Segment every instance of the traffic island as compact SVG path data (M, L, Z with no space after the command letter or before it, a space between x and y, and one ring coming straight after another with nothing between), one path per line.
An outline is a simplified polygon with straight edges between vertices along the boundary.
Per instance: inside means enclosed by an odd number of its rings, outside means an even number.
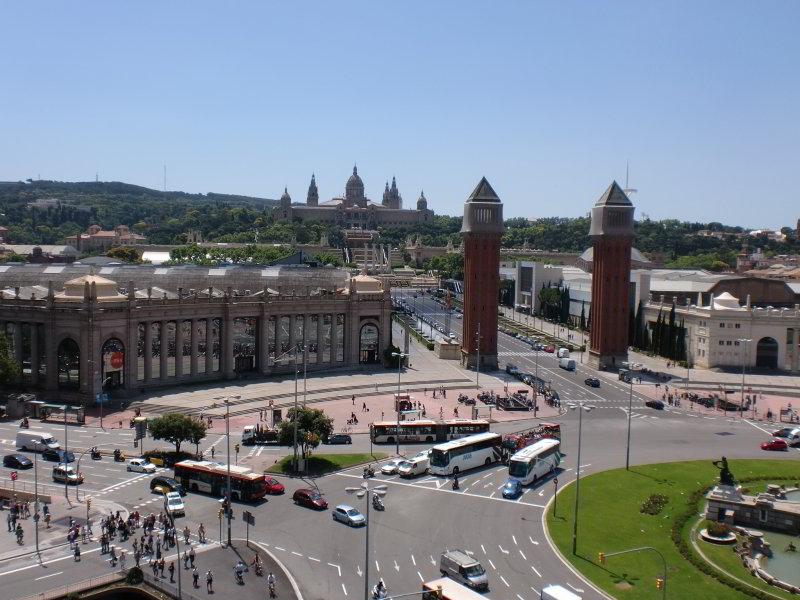
M312 476L320 476L354 466L384 459L388 456L386 452L377 452L372 454L368 453L336 454L318 454L303 459L305 469L297 474ZM292 465L294 456L290 455L283 458L275 464L269 467L265 472L290 475L295 474ZM298 455L298 461L302 460Z
M616 598L663 598L667 589L669 598L689 598L701 600L737 600L747 598L779 599L793 597L790 593L770 586L747 571L731 546L704 545L701 553L696 547L699 524L705 520L706 493L718 483L720 471L710 460L636 466L629 470L617 469L582 477L580 481L580 499L575 555L573 550L574 514L576 485L572 483L559 491L556 514L552 502L546 514L546 526L550 538L563 557L595 585ZM795 481L800 479L800 466L786 461L760 460L730 460L730 470L755 493L778 481ZM639 548L646 551L607 556L625 550Z

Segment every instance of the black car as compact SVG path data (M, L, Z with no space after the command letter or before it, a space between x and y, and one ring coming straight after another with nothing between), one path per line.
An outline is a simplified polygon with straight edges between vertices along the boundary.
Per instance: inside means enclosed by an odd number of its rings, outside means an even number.
M45 449L41 455L44 460L52 461L62 463L67 463L76 461L73 451L65 451L62 449Z
M26 456L22 454L10 454L3 457L3 466L12 468L21 469L25 469L33 467L33 462Z
M660 410L663 410L665 405L663 401L657 400L649 400L645 403L647 407L648 407Z
M588 386L598 388L600 387L600 383L599 379L590 377L590 378L585 379L585 384Z
M151 479L150 486L151 491L157 492L163 494L167 492L177 492L182 496L186 496L186 491L181 483L170 477L164 476L157 476Z
M352 439L350 435L337 433L333 433L328 437L327 444L352 444Z

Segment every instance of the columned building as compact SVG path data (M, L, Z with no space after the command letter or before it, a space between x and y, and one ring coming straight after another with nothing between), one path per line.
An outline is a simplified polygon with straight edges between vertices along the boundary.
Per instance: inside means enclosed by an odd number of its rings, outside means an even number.
M614 180L592 209L589 235L593 243L593 252L590 353L588 362L593 368L602 369L627 360L628 334L630 315L630 288L631 250L634 231L634 207L625 193Z
M44 394L50 400L90 405L101 392L123 398L149 389L198 382L292 373L297 347L301 364L306 356L308 372L381 362L384 349L390 344L390 297L379 281L365 275L351 277L344 271L332 268L248 267L223 268L130 266L103 269L105 276L94 275L85 266L45 267L13 266L0 272L0 330L10 338L13 356L22 367L21 389ZM48 283L35 286L31 278ZM161 288L152 284L163 280Z
M504 228L502 203L486 179L482 179L465 203L462 231L464 235L464 285L462 363L469 368L477 366L482 369L494 370L498 368L497 341L498 329L499 263L500 243Z

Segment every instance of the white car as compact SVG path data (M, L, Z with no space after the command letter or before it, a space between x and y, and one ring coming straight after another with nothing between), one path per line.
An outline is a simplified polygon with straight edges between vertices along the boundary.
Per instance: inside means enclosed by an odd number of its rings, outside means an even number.
M131 472L152 473L156 472L156 467L145 458L133 458L128 461L127 466L127 471Z
M401 458L394 458L385 463L381 468L381 473L387 475L391 475L397 473L399 466L407 459Z
M174 517L177 516L185 516L185 506L179 492L167 492L165 499L165 508L166 512Z

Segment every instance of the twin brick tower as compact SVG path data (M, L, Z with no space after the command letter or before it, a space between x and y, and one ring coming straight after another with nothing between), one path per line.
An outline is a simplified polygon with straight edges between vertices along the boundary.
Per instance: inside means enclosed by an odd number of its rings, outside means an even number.
M614 180L592 209L589 235L593 245L591 325L589 365L597 369L612 367L627 359L631 288L630 283L631 251L634 232L634 208L627 195ZM483 177L465 203L462 230L464 237L464 287L462 364L468 368L478 367L482 370L494 370L498 368L497 334L498 325L499 269L501 238L504 232L503 205L487 179Z

